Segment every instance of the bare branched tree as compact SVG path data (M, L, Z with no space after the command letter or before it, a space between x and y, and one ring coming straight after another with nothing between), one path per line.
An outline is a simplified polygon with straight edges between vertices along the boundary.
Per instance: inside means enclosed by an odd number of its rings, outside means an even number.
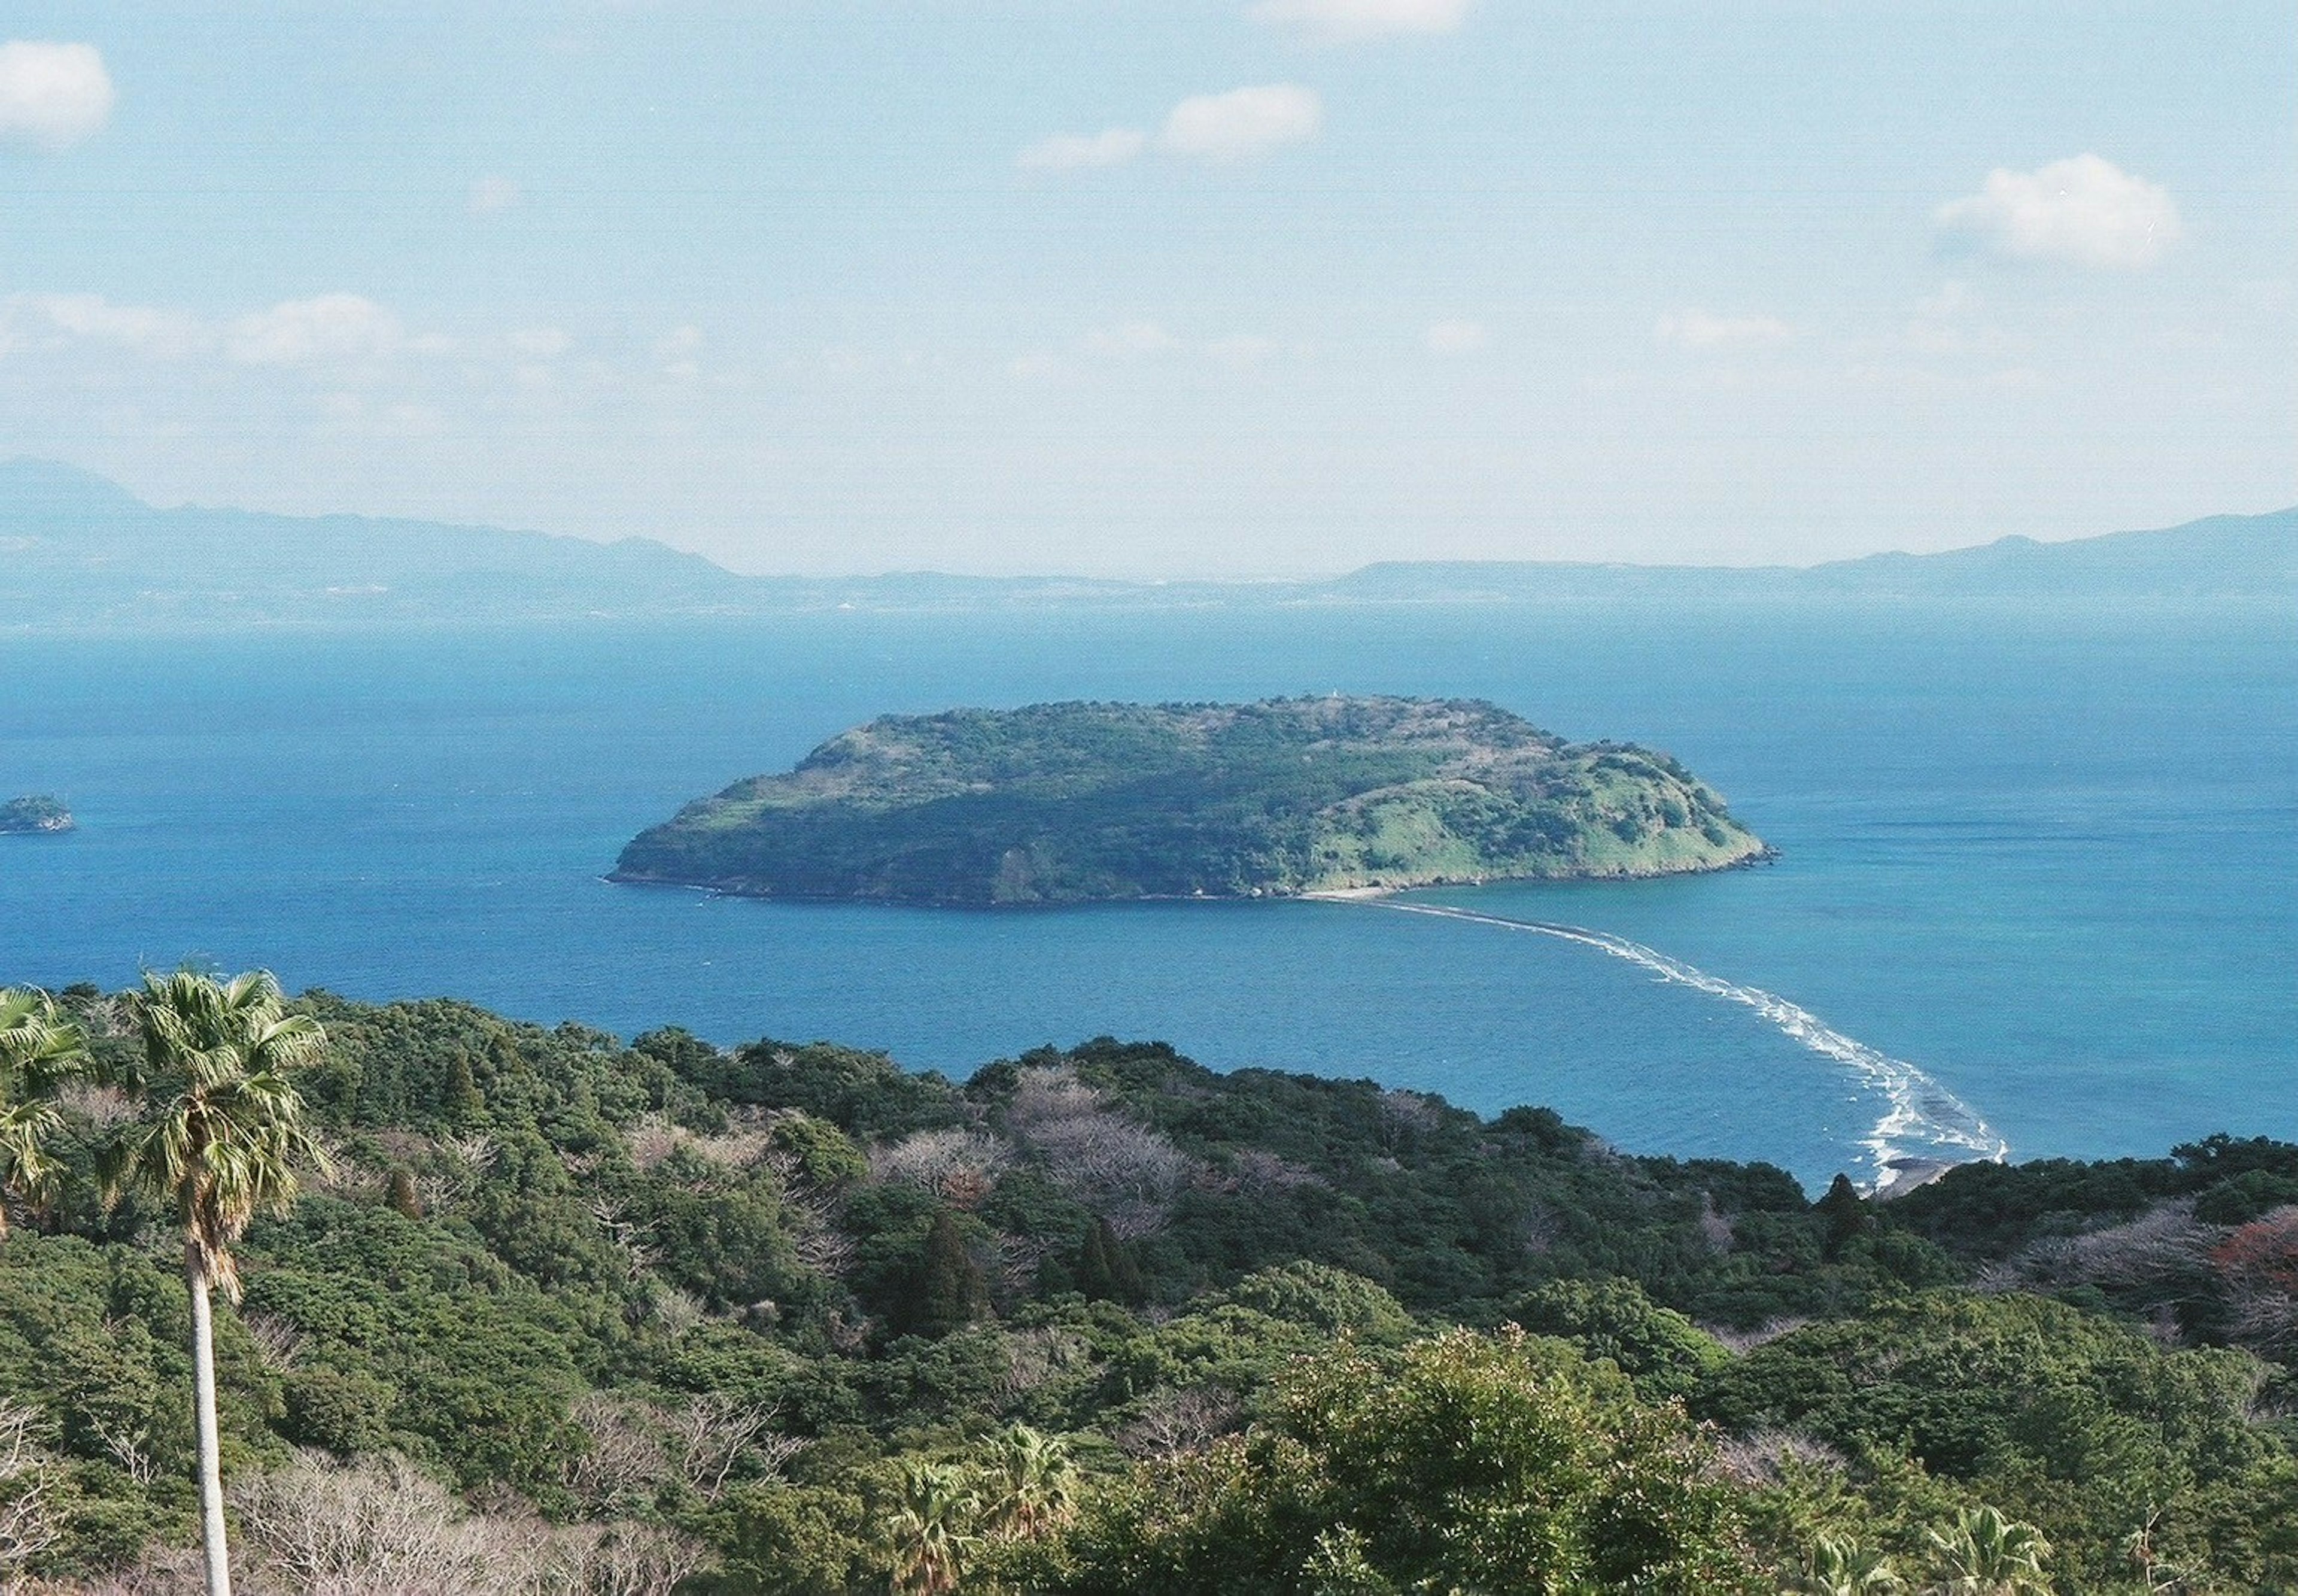
M602 1194L593 1199L590 1212L606 1232L610 1242L623 1255L624 1267L631 1280L638 1280L659 1261L660 1250L652 1241L650 1225L629 1218L624 1210L610 1197Z
M779 1410L771 1403L743 1404L715 1393L695 1397L684 1409L671 1416L669 1429L671 1446L680 1475L689 1485L707 1500L716 1501L737 1464L748 1459L767 1477L775 1476L806 1443L771 1429Z
M647 1502L673 1474L662 1414L645 1403L596 1392L579 1399L569 1416L588 1440L583 1449L567 1459L562 1468L562 1481L589 1514L606 1517Z
M1321 1187L1330 1184L1314 1171L1292 1162L1273 1153L1258 1148L1243 1150L1230 1160L1236 1190L1249 1195L1261 1195L1308 1187Z
M1783 1316L1775 1317L1751 1329L1742 1329L1732 1327L1710 1325L1700 1327L1734 1353L1742 1354L1803 1327L1811 1322L1806 1317Z
M234 1492L237 1518L255 1564L251 1583L257 1591L284 1596L390 1596L416 1590L444 1596L500 1596L538 1589L533 1560L522 1567L501 1558L487 1521L467 1516L445 1490L398 1460L368 1460L346 1468L308 1455L289 1468L247 1481Z
M624 1521L604 1526L577 1526L560 1533L560 1548L572 1576L567 1588L583 1596L669 1596L682 1581L703 1567L706 1559L703 1549L690 1538L664 1527Z
M91 1416L90 1426L117 1466L138 1486L150 1485L157 1476L156 1463L149 1450L150 1434L148 1426L140 1424L131 1426L124 1420L115 1422L98 1416Z
M1380 1143L1385 1152L1395 1154L1418 1133L1434 1128L1440 1121L1441 1112L1434 1101L1424 1094L1399 1088L1383 1091L1378 1103Z
M1745 1484L1760 1487L1778 1484L1791 1469L1821 1470L1839 1474L1848 1471L1849 1460L1838 1450L1801 1434L1765 1428L1744 1437L1719 1437L1716 1447L1717 1465L1724 1475Z
M275 1373L285 1374L295 1369L301 1361L305 1347L305 1337L296 1327L277 1316L258 1311L244 1312L241 1321L257 1348L259 1357L265 1368Z
M675 1532L624 1519L554 1528L524 1507L474 1515L441 1486L394 1458L341 1465L309 1453L291 1466L244 1484L234 1496L252 1560L248 1583L261 1596L665 1596L706 1561L700 1545ZM162 1582L121 1585L119 1596L179 1588Z
M1045 1158L1049 1175L1064 1191L1108 1220L1113 1232L1125 1240L1158 1234L1170 1218L1172 1203L1200 1171L1200 1165L1151 1128L1112 1112L1096 1112L1040 1121L1029 1131L1029 1144Z
M1196 1450L1236 1427L1243 1414L1239 1397L1223 1386L1203 1385L1185 1388L1167 1387L1153 1393L1144 1401L1139 1417L1118 1430L1114 1438L1121 1451L1135 1458L1168 1458Z
M1982 1287L2070 1286L2140 1286L2202 1275L2211 1249L2226 1235L2224 1230L2195 1219L2191 1199L2159 1203L2129 1222L2066 1237L2045 1239L2029 1245L1981 1280Z
M1095 1366L1089 1343L1077 1332L1055 1327L1039 1327L1008 1333L1004 1338L1008 1369L999 1389L1009 1398L1018 1397L1062 1375L1087 1371Z
M47 1425L37 1409L0 1396L0 1590L15 1590L32 1563L55 1542L60 1533L53 1500L55 1484L53 1461L46 1449Z
M979 1130L952 1129L915 1133L898 1141L872 1147L868 1155L872 1178L881 1183L907 1184L928 1191L961 1208L975 1208L991 1194L998 1175L1013 1163L1013 1149L1004 1138Z

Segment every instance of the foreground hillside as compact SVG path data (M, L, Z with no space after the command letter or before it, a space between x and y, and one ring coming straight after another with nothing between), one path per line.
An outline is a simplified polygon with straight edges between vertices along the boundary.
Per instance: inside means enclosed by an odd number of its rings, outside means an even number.
M1730 816L1718 795L1667 757L1622 744L1569 745L1483 701L1332 697L1230 706L1071 703L881 718L831 739L786 774L745 780L639 836L622 853L615 880L695 885L748 895L981 905L1300 893L1513 878L1649 875L1720 868L1765 856L1765 844Z
M336 1154L335 1170L244 1247L245 1304L219 1316L225 1468L250 1590L803 1592L974 1590L1100 1592L1770 1591L1836 1560L1887 1558L1918 1589L2004 1526L2039 1533L2045 1590L2297 1589L2298 1147L2219 1138L2156 1161L1971 1167L1879 1209L1839 1184L1815 1204L1776 1168L1626 1155L1537 1108L1484 1120L1416 1093L1260 1071L1215 1076L1159 1046L1099 1041L987 1065L963 1085L826 1043L716 1048L674 1029L623 1042L571 1023L547 1031L447 1001L374 1007L310 995L332 1045L304 1087ZM127 1109L113 1094L83 1087L68 1100L60 1199L0 1241L0 1588L35 1574L58 1590L178 1590L194 1528L183 1291L166 1215L96 1204L90 1151ZM134 1054L133 1005L86 988L68 996L100 1054Z

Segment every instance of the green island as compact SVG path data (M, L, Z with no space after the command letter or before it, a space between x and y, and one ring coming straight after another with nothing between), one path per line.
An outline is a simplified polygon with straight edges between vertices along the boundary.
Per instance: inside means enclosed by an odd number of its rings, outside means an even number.
M788 773L745 779L641 834L624 849L611 880L698 886L740 895L986 906L1180 897L1286 896L1533 878L1633 877L1720 869L1769 857L1767 845L1730 816L1720 797L1668 756L1621 743L1569 744L1484 701L1333 696L1235 705L1073 703L881 717L823 742Z
M2298 1590L2298 1145L2214 1136L2153 1159L1970 1165L1883 1203L1839 1179L1815 1201L1777 1167L1628 1154L1537 1107L1483 1117L1408 1089L1250 1069L1218 1075L1160 1044L1098 1039L986 1063L963 1082L823 1041L715 1046L674 1027L625 1039L572 1022L544 1029L443 999L378 1006L183 973L129 991L0 994L0 1589L89 1595L197 1589L203 1473L223 1482L215 1526L249 1592L1116 1596L1878 1592L2227 1592ZM190 1142L154 1137L197 1101L214 1109L196 1137L238 1139L219 1203ZM203 1448L193 1420L194 1367L215 1369L218 1443ZM190 1332L214 1280L212 1360Z
M45 795L31 795L0 802L0 834L54 834L73 831L75 823L70 812L54 798Z

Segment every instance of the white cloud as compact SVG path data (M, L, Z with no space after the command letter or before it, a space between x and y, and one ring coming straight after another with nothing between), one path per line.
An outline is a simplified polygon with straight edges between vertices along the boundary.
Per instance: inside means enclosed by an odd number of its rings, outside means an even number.
M1484 324L1473 320L1448 319L1432 323L1425 333L1425 346L1430 352L1442 355L1454 355L1474 352L1484 348L1488 341L1488 332Z
M304 366L333 361L385 360L402 356L432 357L507 350L525 356L562 352L569 340L556 329L529 329L468 346L452 336L436 333L409 334L390 310L356 294L332 294L289 302L219 322L177 309L116 303L95 294L12 295L0 302L0 330L29 334L36 342L53 348L80 343L108 345L152 358L177 359L220 353L235 363L256 366Z
M1158 355L1173 351L1180 346L1178 341L1161 325L1148 320L1135 320L1089 332L1081 342L1081 347L1088 354L1131 358Z
M1219 162L1235 161L1315 138L1324 120L1322 101L1313 90L1290 83L1243 87L1222 94L1194 96L1178 103L1166 119L1159 140L1161 147L1174 153Z
M1215 363L1233 370L1244 370L1258 368L1280 353L1280 346L1275 339L1261 335L1237 335L1211 341L1203 346L1203 353Z
M94 135L107 124L117 96L97 49L87 44L12 40L0 45L0 143L16 143L51 152L64 149Z
M1020 152L1015 163L1024 170L1066 171L1112 167L1130 161L1145 149L1147 136L1137 129L1112 127L1093 136L1062 134L1053 136Z
M563 354L572 346L572 338L562 330L553 327L534 327L517 330L509 335L508 343L514 354L532 359L550 359Z
M473 216L484 216L500 213L519 203L524 195L520 186L512 180L497 176L488 176L475 179L469 187L466 208Z
M1248 8L1248 15L1259 22L1295 28L1323 42L1344 43L1396 35L1432 35L1456 31L1469 11L1473 0L1261 0Z
M422 353L446 353L450 346L445 340L429 336L409 345L396 316L370 300L352 294L331 294L298 301L284 302L266 310L241 318L230 325L227 349L234 359L253 365L297 365L325 360L382 358L410 347Z
M2059 261L2091 268L2137 269L2150 266L2184 235L2177 207L2164 189L2088 153L2021 173L2000 168L1990 172L1980 193L1940 206L1934 219L1946 232L2012 259Z
M161 358L178 358L200 352L214 345L213 332L193 316L178 311L145 306L115 304L95 294L30 296L24 302L40 310L56 331Z
M1046 380L1091 368L1170 363L1182 367L1210 365L1232 373L1250 372L1277 360L1311 358L1315 351L1309 344L1286 343L1262 334L1239 333L1207 339L1179 336L1157 321L1143 318L1090 329L1064 348L1027 351L1008 363L1009 374L1023 379Z
M1907 350L1921 356L1948 358L2001 358L2025 352L2030 343L1982 319L1986 306L1966 282L1949 278L1933 294L1918 298L1900 341Z
M1949 279L1944 282L1938 292L1917 301L1915 310L1919 318L1935 321L1949 320L1962 315L1976 302L1968 284L1959 279Z
M682 382L698 379L701 369L698 358L706 340L699 327L690 324L682 326L656 341L652 351L662 362L660 368L662 375Z
M1758 347L1785 342L1795 335L1790 325L1767 316L1724 317L1694 308L1663 317L1655 327L1655 336L1660 343L1694 350Z

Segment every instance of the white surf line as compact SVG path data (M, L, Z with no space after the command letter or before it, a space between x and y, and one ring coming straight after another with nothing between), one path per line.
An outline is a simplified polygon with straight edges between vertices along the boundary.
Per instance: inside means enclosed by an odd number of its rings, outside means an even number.
M1358 899L1373 906L1549 936L1588 946L1639 965L1673 981L1751 1008L1790 1038L1845 1065L1885 1096L1890 1106L1862 1144L1873 1160L1877 1194L1922 1172L1894 1161L1936 1164L2002 1160L2008 1154L2008 1145L1974 1110L1915 1064L1897 1059L1829 1027L1808 1011L1776 994L1723 980L1628 939L1575 926L1519 920L1448 906L1368 897ZM1900 1138L1913 1139L1919 1145L1905 1146Z

